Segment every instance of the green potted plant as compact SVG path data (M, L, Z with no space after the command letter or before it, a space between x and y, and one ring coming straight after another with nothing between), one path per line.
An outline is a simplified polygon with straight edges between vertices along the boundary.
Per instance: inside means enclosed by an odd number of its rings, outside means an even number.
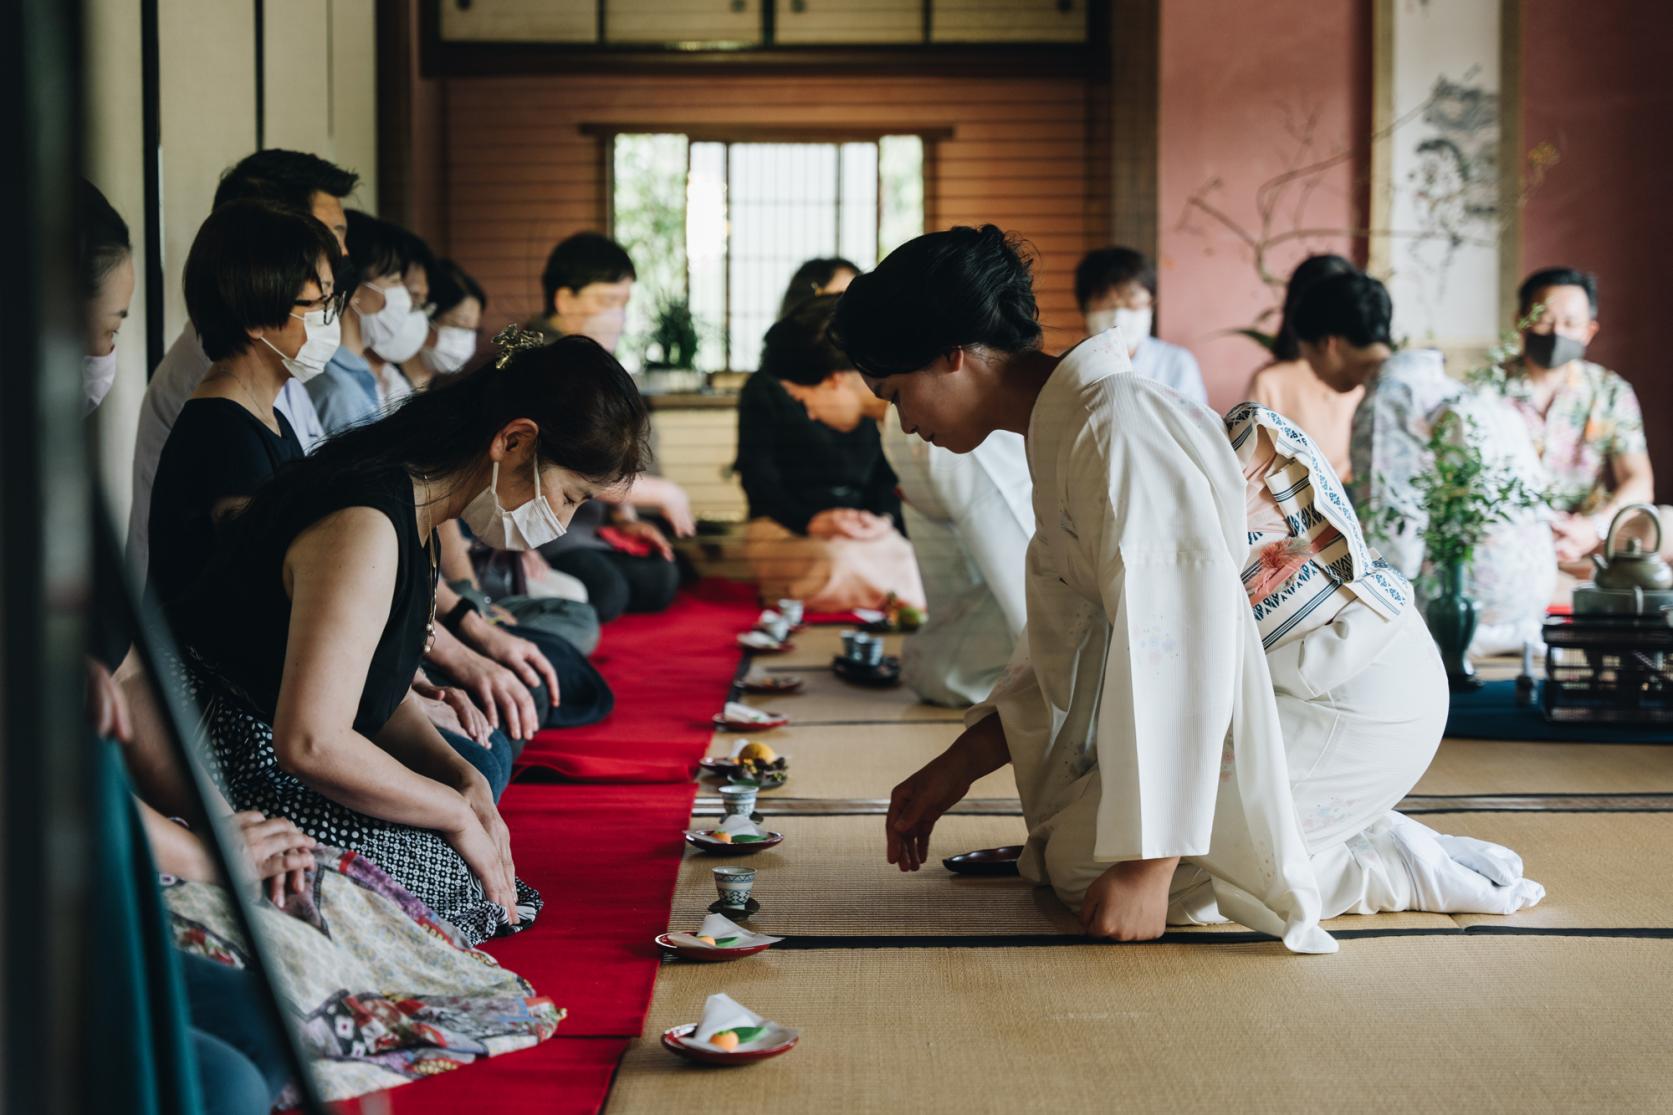
M659 359L647 362L648 367L662 369L687 370L694 368L699 342L697 325L687 300L678 296L659 302L655 326L650 337L651 344L661 353Z
M1467 655L1477 624L1477 606L1464 589L1477 546L1495 526L1511 522L1521 511L1544 504L1544 496L1506 467L1488 464L1480 448L1479 430L1474 419L1450 409L1438 415L1426 445L1430 466L1412 480L1416 505L1422 515L1411 515L1405 507L1393 506L1382 510L1383 523L1400 534L1415 528L1424 542L1426 568L1436 587L1424 609L1425 620L1439 648L1453 691L1477 688L1481 684Z

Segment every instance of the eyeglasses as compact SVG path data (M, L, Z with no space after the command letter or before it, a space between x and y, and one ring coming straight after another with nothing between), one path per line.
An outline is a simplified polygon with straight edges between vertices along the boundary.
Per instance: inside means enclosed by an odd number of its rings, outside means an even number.
M299 299L293 302L294 306L302 308L306 311L321 310L323 314L323 323L329 325L339 317L352 291L339 290L330 295L311 300Z

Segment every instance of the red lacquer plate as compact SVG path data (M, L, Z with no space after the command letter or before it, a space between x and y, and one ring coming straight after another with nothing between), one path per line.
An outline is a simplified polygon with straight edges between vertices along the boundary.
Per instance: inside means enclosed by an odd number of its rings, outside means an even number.
M687 843L705 853L715 855L748 855L776 846L784 841L783 834L776 832L768 832L763 840L739 843L735 841L728 843L714 840L701 830L689 830L684 835Z
M722 714L716 714L712 721L715 726L724 730L742 732L771 730L783 727L789 724L789 718L781 715L774 715L771 719L754 720L728 719Z
M757 678L747 678L741 683L744 691L753 694L790 694L800 691L804 685L804 679L797 675L786 674L782 675L768 675Z
M771 943L729 948L694 948L673 942L667 932L655 937L655 943L664 950L673 953L683 959L705 963L716 963L740 959L758 954L772 947Z
M661 1037L663 1046L676 1055L701 1064L727 1066L750 1064L778 1056L794 1048L799 1040L799 1034L795 1031L775 1026L769 1032L770 1043L764 1046L730 1052L705 1049L687 1044L686 1040L697 1030L697 1024L687 1024L666 1030Z

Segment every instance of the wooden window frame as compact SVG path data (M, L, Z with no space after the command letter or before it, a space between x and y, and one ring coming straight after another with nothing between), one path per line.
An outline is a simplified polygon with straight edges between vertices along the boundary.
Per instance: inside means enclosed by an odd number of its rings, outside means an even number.
M792 127L780 125L685 125L654 123L582 123L577 131L598 141L597 161L601 204L598 226L614 237L614 140L621 134L684 134L689 144L701 142L724 144L727 152L727 177L730 181L731 146L735 144L774 143L821 144L877 143L888 136L916 136L923 144L923 232L939 227L934 214L934 179L938 141L950 139L954 134L953 127L906 127L886 125L859 125ZM728 370L733 370L731 355L731 243L728 235L722 335ZM881 232L882 192L880 181L877 193L878 228ZM838 242L840 251L840 193L838 189ZM690 166L688 154L686 175L689 182ZM838 168L839 180L841 162L839 149Z
M1086 0L1087 36L1079 43L968 44L931 42L934 0L923 0L923 42L842 46L776 43L776 5L788 0L761 0L762 42L654 45L606 43L607 0L599 0L598 41L580 43L450 42L441 38L441 5L462 0L421 0L419 7L420 37L420 71L423 77L449 77L594 73L685 73L700 72L897 74L909 66L913 72L946 76L990 75L999 72L1022 76L1089 76L1106 65L1111 21L1106 0Z

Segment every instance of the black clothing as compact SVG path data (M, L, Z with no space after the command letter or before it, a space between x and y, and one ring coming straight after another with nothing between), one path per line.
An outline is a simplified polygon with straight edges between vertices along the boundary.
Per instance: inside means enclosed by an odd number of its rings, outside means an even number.
M883 455L878 424L864 418L853 431L842 432L809 418L804 407L773 377L757 372L746 381L738 399L738 454L735 466L747 497L750 518L768 517L794 533L806 535L808 523L817 513L834 508L852 508L890 517L904 534L896 477Z
M147 593L165 604L186 592L208 562L218 533L212 510L221 499L249 496L284 465L304 458L303 446L283 414L273 411L281 432L277 435L236 401L219 398L196 398L186 401L160 455L151 495Z
M553 569L575 577L586 586L591 604L601 624L609 622L625 612L648 613L660 612L671 605L680 584L680 571L677 564L656 554L640 557L613 550L574 549L547 558Z
M405 470L395 469L357 478L329 490L298 492L271 521L226 523L221 544L207 570L169 610L177 634L220 678L243 692L260 715L270 724L275 713L290 626L291 602L285 590L282 571L286 553L299 534L336 511L355 506L371 507L391 519L399 543L396 582L388 617L370 662L354 725L355 730L370 737L380 731L409 690L423 652L436 587L426 541L417 532L412 482Z

